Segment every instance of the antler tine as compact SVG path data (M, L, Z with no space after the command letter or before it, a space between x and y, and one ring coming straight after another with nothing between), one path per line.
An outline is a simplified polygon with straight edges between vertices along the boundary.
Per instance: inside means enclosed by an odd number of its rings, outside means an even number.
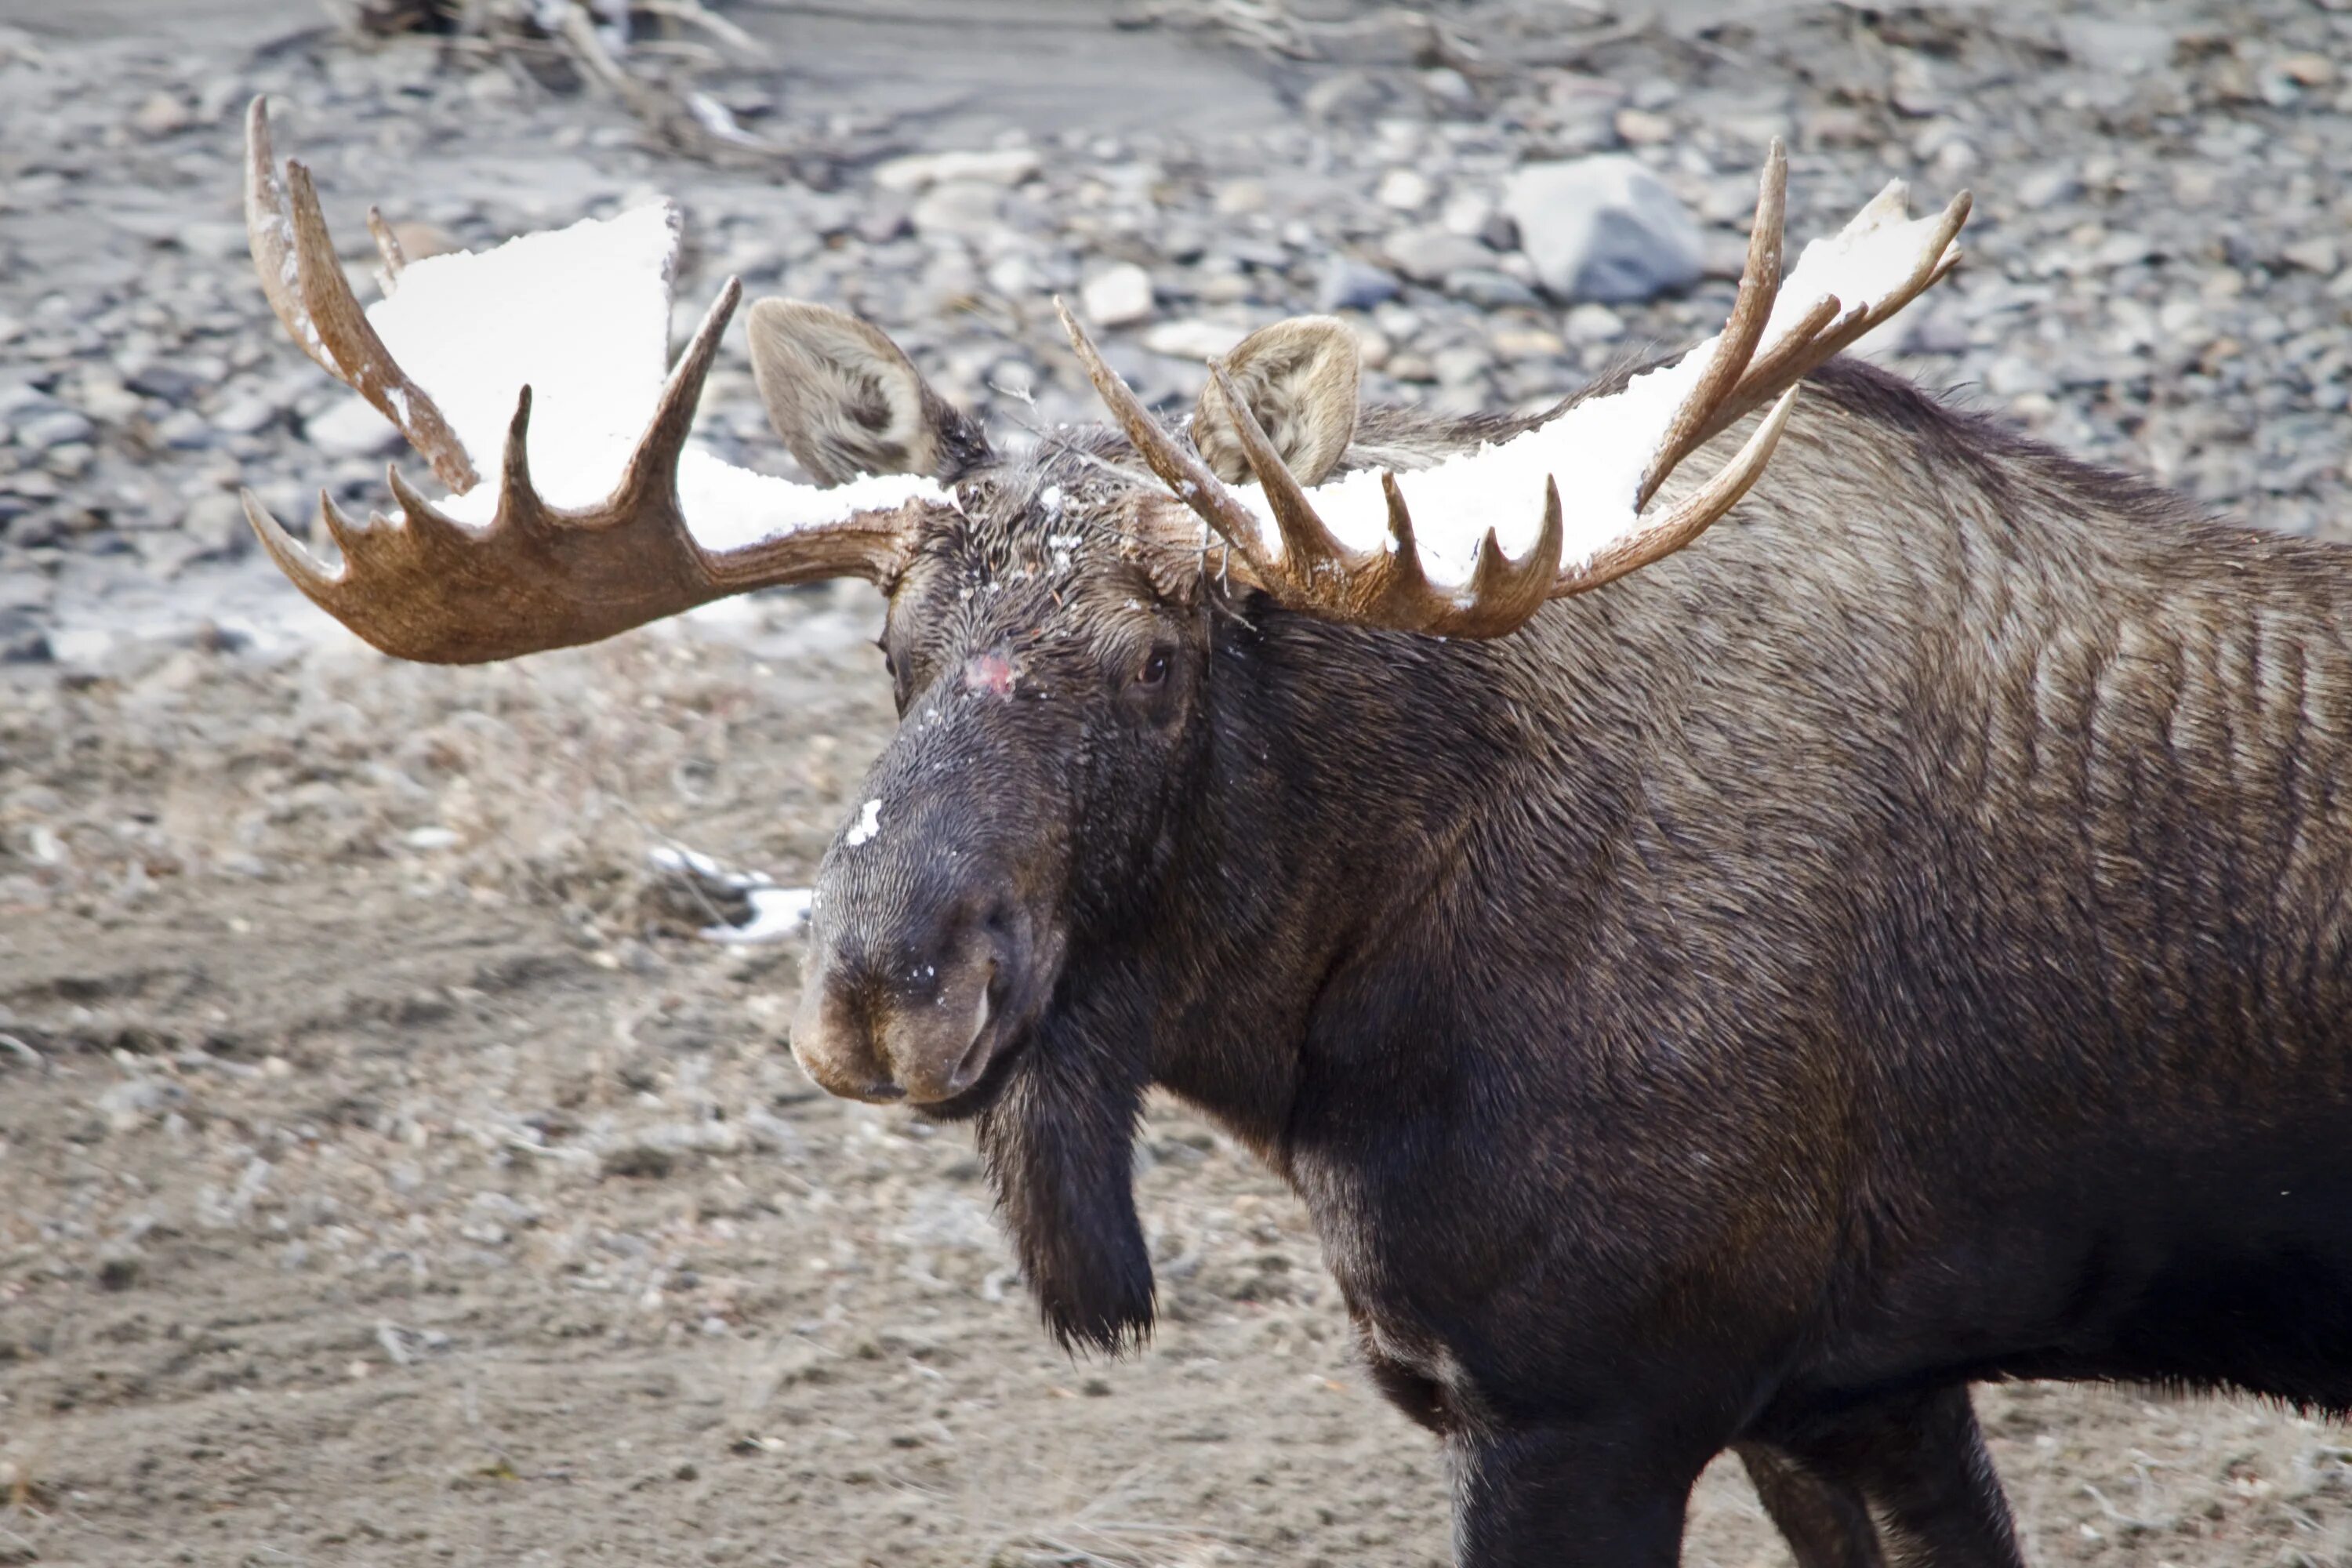
M1335 567L1345 574L1360 569L1362 563L1330 531L1319 517L1232 380L1223 360L1210 361L1210 373L1225 399L1244 457L1268 500L1283 542L1282 574L1297 587L1312 593L1312 581L1318 574Z
M1674 418L1636 491L1637 514L1680 461L1769 397L1779 401L1730 462L1661 519L1645 520L1579 566L1561 574L1553 590L1555 596L1590 591L1682 547L1730 509L1759 478L1793 408L1798 388L1807 374L1898 310L1956 263L1951 243L1970 211L1971 197L1963 191L1948 204L1903 282L1884 295L1850 303L1826 295L1759 358L1753 356L1776 300L1780 265L1780 225L1784 205L1785 158L1776 140L1766 167L1748 263L1733 313L1712 360ZM1902 187L1891 184L1848 228L1847 234L1866 233L1902 212Z
M1700 444L1725 430L1766 399L1792 385L1901 310L1958 262L1952 242L1972 210L1972 194L1962 190L1947 205L1912 270L1899 287L1877 300L1848 303L1826 297L1816 303L1804 320L1785 334L1741 378L1740 384L1708 420L1699 438Z
M1150 414L1123 378L1104 361L1093 342L1058 295L1054 301L1060 321L1095 389L1148 466L1259 574L1271 569L1260 542L1256 520L1193 453L1185 449Z
M1771 141L1762 174L1745 264L1732 311L1708 365L1675 416L1635 491L1633 505L1637 512L1646 505L1666 476L1703 442L1708 418L1734 392L1759 344L1779 293L1782 268L1787 165L1784 145L1777 136Z
M1564 542L1563 510L1556 479L1547 477L1544 516L1536 543L1516 565L1508 562L1491 526L1480 540L1470 581L1469 604L1464 610L1469 620L1455 635L1498 636L1517 628L1530 617L1553 593Z
M322 596L345 573L330 573L306 548L289 534L249 488L242 488L238 493L247 519L272 561L305 595L324 608L328 606ZM322 514L331 504L322 489L320 501Z
M678 460L688 437L702 388L742 292L740 279L730 275L665 384L656 412L630 462L615 497L615 504L633 510L659 498L667 506L683 537L687 537L676 500L676 476Z
M283 325L310 358L356 391L398 428L452 490L462 494L478 481L469 456L432 399L400 370L353 297L326 226L308 169L290 159L278 174L268 129L266 100L257 96L248 108L246 206L249 247L266 297ZM389 230L379 230L380 247Z
M291 338L308 357L341 380L342 372L329 354L298 293L299 265L294 253L294 233L283 183L278 174L264 98L257 95L248 106L247 120L247 157L245 174L245 202L249 250L267 301Z
M341 371L341 377L399 428L453 492L469 490L478 479L463 445L429 396L402 371L371 325L352 292L321 214L309 170L298 162L288 162L286 185L290 200L299 291L317 333Z
M1555 597L1591 591L1682 548L1732 508L1759 479L1797 402L1800 387L1793 385L1785 390L1769 414L1730 461L1681 503L1658 519L1651 520L1597 552L1589 561L1559 575L1549 595Z
M1391 552L1400 592L1425 595L1433 591L1419 557L1418 541L1409 511L1393 472L1385 468L1381 475L1391 546Z

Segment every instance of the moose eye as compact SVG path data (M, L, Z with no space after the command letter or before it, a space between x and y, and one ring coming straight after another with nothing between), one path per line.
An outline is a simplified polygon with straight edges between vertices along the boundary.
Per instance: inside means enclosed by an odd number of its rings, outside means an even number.
M1155 650L1145 660L1135 677L1136 684L1146 689L1159 687L1165 680L1169 665L1168 656L1164 651Z

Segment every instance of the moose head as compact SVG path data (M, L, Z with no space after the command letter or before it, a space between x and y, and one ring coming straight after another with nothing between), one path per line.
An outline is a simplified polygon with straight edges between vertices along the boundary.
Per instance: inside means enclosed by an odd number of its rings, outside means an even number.
M774 429L814 484L735 469L688 444L696 402L741 291L730 279L675 365L663 374L676 220L660 208L407 268L379 223L389 298L368 312L352 300L305 170L276 165L260 102L248 120L247 213L253 255L272 307L299 346L399 426L451 494L431 500L392 469L397 517L354 521L322 495L319 522L343 559L324 567L246 496L266 550L307 596L382 650L411 660L480 663L594 640L725 595L835 576L865 577L888 598L883 646L901 721L823 861L793 1051L824 1089L945 1118L974 1116L1047 1315L1063 1335L1110 1345L1150 1321L1151 1277L1126 1192L1127 1142L1142 1087L1160 1075L1148 1027L1118 1023L1139 952L1185 961L1157 936L1179 883L1198 896L1234 829L1202 808L1223 793L1281 787L1234 772L1218 728L1267 689L1270 624L1301 622L1351 651L1295 679L1378 687L1452 640L1507 639L1552 600L1590 592L1686 545L1735 505L1767 466L1805 374L1901 308L1953 265L1966 195L1934 218L1908 222L1894 186L1781 283L1782 153L1768 157L1743 276L1724 331L1671 363L1533 416L1436 425L1359 407L1357 342L1342 321L1309 317L1265 327L1220 360L1190 417L1168 425L1143 405L1066 310L1062 321L1112 421L1045 432L1031 453L1005 457L874 326L825 306L766 299L748 311L751 363ZM1737 448L1700 483L1668 484L1687 458L1760 413ZM1283 721L1314 721L1304 692Z

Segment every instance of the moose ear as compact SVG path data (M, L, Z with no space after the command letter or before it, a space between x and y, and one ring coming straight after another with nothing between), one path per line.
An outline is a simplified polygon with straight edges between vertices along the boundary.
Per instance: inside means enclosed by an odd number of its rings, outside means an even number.
M1359 408L1360 352L1357 337L1345 323L1328 316L1307 316L1284 321L1246 336L1224 359L1229 378L1297 481L1309 487L1318 484L1337 467L1353 437ZM1200 394L1192 426L1194 445L1210 469L1227 482L1243 483L1253 478L1223 395L1213 380Z
M892 339L869 323L829 306L767 298L751 306L747 324L754 373L772 426L803 468L822 485L839 485L861 475L917 474L950 482L988 459L987 441L973 420L939 397Z

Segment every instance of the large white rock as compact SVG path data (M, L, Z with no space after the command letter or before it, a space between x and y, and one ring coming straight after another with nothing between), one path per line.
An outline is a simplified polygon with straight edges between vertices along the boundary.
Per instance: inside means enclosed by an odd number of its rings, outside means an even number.
M1656 176L1633 158L1612 153L1558 163L1528 163L1512 173L1506 184L1503 207L1518 226L1520 244L1546 290L1558 300L1628 303L1690 286L1701 277L1703 250L1701 232L1681 202Z

